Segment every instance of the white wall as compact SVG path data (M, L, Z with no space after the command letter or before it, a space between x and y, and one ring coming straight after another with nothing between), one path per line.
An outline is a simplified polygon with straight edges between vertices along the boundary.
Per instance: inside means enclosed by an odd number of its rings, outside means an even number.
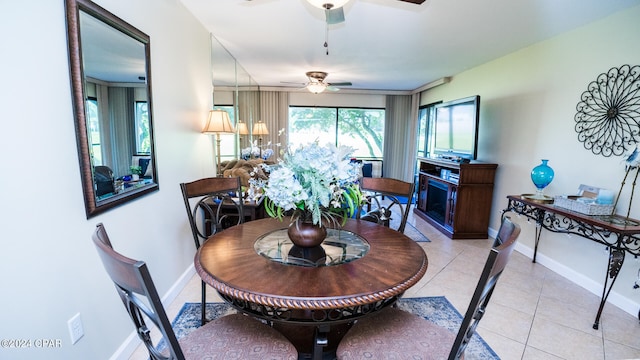
M2 168L0 179L0 272L2 291L0 298L0 339L61 339L61 348L0 349L0 359L107 359L114 353L133 329L120 301L101 264L90 238L96 224L103 221L111 236L115 248L132 257L146 260L161 295L165 294L193 262L194 249L178 183L214 174L211 139L199 133L211 105L209 34L176 0L101 0L95 1L150 36L154 117L160 191L91 219L86 219L81 187L73 119L66 37L64 1L33 0L28 2L15 1L3 5L0 35L3 50L0 73L3 83L0 97L1 101L0 161ZM71 346L66 321L80 312L86 335L77 343Z
M548 194L574 194L581 183L618 190L624 175L624 168L621 157L606 157L594 154L579 142L574 128L577 103L590 82L595 80L598 75L623 64L640 65L640 49L637 45L637 37L640 32L640 5L595 23L535 45L454 76L449 84L432 89L422 94L421 103L426 104L439 100L450 100L476 94L481 95L481 120L478 155L480 160L499 164L494 193L491 227L497 230L502 209L506 207L506 196L512 194L533 193L535 189L530 178L530 170L544 158L555 171L555 179L544 192ZM538 260L582 285L600 294L608 259L604 246L577 236L558 235L544 231L539 247ZM632 290L640 262L628 256L610 299L632 314L636 314L640 305L640 290ZM519 241L525 253L531 253L534 241L534 225L520 218L523 230ZM631 186L628 181L617 208L617 213L626 214ZM640 202L636 199L631 209L631 217L640 218Z

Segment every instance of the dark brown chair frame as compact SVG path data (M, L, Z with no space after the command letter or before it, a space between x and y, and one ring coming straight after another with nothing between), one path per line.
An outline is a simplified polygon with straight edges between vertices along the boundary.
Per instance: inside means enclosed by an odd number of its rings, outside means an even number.
M197 251L205 240L210 236L224 229L224 222L230 219L233 226L244 222L244 211L243 202L234 196L241 195L241 183L239 177L211 177L197 180L192 182L180 184L186 210L195 245ZM201 323L203 324L207 321L205 312L206 304L206 283L201 281ZM189 200L198 198L197 202L192 206ZM202 211L202 220L197 216ZM234 222L232 217L238 217Z
M464 352L486 310L488 304L499 278L506 267L521 230L519 226L511 221L508 217L504 217L490 253L486 262L466 313L458 332L449 357L450 360L459 359Z
M97 226L92 238L103 264L136 328L136 332L144 344L152 360L185 360L185 352L191 357L203 358L211 355L230 355L236 358L239 350L247 350L246 339L258 336L260 341L255 346L261 350L266 346L272 346L277 352L277 356L285 356L291 359L299 358L296 349L285 337L270 326L248 316L240 314L226 315L195 330L181 340L188 347L183 350L168 318L145 262L128 258L115 251L102 223ZM145 317L155 324L167 345L167 349L160 352L151 339L150 330L145 323ZM216 342L215 336L232 332L242 340L230 347L226 341ZM221 350L229 353L220 354Z
M403 233L406 225L413 197L415 184L392 178L374 178L362 177L360 185L362 192L370 192L366 198L366 203L360 206L356 218L374 222L389 227L391 213L393 209L398 208L401 215L401 220L400 224L396 230ZM403 205L398 196L407 197L407 203ZM364 206L367 210L366 214L362 214ZM388 198L388 200L383 199Z
M414 331L421 331L425 332L434 330L449 334L453 344L449 351L448 360L455 360L463 357L465 350L486 310L488 304L499 278L506 267L514 248L521 229L507 217L504 217L497 235L490 252L459 330L454 340L453 335L448 329L442 328L414 315L409 314L402 310L392 308L383 311L392 312L387 314L381 319L376 319L376 313L358 322L348 332L356 331L355 339L352 346L348 338L348 333L338 349L338 356L353 352L353 356L357 356L358 350L367 349L367 335L360 334L359 326L364 326L364 329L377 328L393 318L400 318L404 321L399 329L393 332L377 333L373 336L384 336L392 345L395 338L405 338L409 335L403 334L402 326L410 327ZM444 337L437 337L441 342ZM425 329L421 328L422 324L426 325ZM403 349L394 349L401 352ZM373 338L370 342L377 341Z
M113 250L110 240L103 225L98 224L92 238L107 272L114 283L117 291L136 328L139 337L147 348L152 359L184 359L184 356L153 282L146 264L142 261L137 261L126 257ZM168 357L158 352L151 339L150 330L145 323L145 316L156 325L168 345L170 356ZM141 300L140 295L148 300L148 306Z

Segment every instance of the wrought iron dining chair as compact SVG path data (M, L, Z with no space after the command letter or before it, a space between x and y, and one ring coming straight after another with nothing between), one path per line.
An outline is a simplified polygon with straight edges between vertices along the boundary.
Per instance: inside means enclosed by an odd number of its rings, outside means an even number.
M103 224L98 224L92 238L103 264L136 328L136 332L148 350L151 359L201 359L205 358L228 359L263 359L270 358L297 359L298 355L294 346L280 333L266 324L242 314L227 315L211 321L178 340L172 328L145 262L126 257L114 250ZM145 318L155 324L167 346L164 350L159 350L152 339L150 331L145 322Z
M242 195L240 177L211 177L180 184L188 219L197 251L205 240L210 236L228 227L239 224L244 222L244 213L243 202L237 197ZM203 324L207 321L205 312L206 300L206 283L202 280L201 285L201 323Z
M399 216L400 220L399 225L394 229L400 232L404 232L413 198L414 188L414 184L396 179L390 178L371 178L363 177L361 180L361 190L366 194L366 203L361 205L356 217L360 219L378 223L391 228L391 220L393 216Z
M465 350L483 316L496 285L508 262L520 232L520 227L505 216L493 245L457 335L449 330L408 312L395 308L387 308L360 320L349 330L338 346L337 354L339 360L366 359L382 354L389 356L393 354L402 355L397 358L423 358L426 354L428 359L460 359L464 357Z

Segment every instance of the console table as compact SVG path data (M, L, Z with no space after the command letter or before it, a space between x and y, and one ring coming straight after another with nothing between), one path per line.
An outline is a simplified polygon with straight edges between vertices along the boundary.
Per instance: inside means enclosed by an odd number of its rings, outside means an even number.
M602 311L612 287L616 280L625 258L626 252L636 256L640 255L640 220L631 219L619 215L593 216L583 214L549 204L540 203L523 197L519 195L509 195L508 200L508 206L503 211L503 218L508 211L522 215L536 222L534 253L532 261L535 263L542 228L558 233L574 234L607 246L609 251L609 265L606 273L600 305L593 325L593 329L598 329Z

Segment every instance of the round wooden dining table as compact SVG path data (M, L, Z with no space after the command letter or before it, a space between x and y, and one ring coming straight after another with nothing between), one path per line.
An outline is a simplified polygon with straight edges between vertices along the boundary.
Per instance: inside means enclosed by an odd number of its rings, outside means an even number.
M240 311L266 320L283 333L296 347L302 358L320 359L334 353L340 340L355 320L392 304L409 288L418 282L426 273L428 262L425 252L417 243L403 234L389 228L367 221L349 219L341 228L330 230L334 233L325 242L320 261L316 256L310 263L297 261L300 251L295 254L286 235L279 240L276 234L283 233L290 223L288 218L282 220L267 218L237 225L211 236L198 250L195 257L195 269L204 282L213 287L228 302ZM273 251L265 251L264 246L273 247ZM272 245L264 244L270 237Z

